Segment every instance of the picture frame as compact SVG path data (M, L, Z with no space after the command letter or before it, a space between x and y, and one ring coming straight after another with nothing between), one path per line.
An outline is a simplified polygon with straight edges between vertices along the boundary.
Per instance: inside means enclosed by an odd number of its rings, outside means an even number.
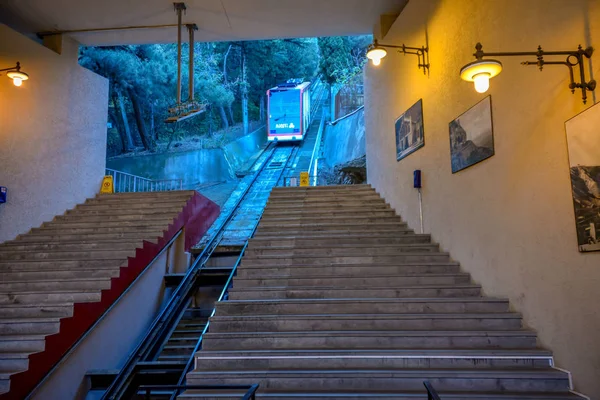
M452 173L456 173L481 162L495 155L492 108L491 95L480 101L464 112L449 123L450 152Z
M591 252L600 251L600 129L600 105L596 104L565 122L565 130L573 205L578 246L579 252Z
M419 149L424 146L424 135L423 112L422 99L420 99L397 118L395 122L396 152L396 159L398 162Z

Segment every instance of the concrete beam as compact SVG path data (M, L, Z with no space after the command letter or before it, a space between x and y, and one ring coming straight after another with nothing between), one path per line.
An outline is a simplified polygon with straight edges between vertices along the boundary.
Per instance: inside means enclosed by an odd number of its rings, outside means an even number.
M387 34L400 14L398 13L391 14L384 14L380 16L379 25L379 31L376 31L376 36L380 39L384 39Z
M43 36L43 45L48 48L57 53L58 54L62 54L63 36L62 34L57 34L53 35Z

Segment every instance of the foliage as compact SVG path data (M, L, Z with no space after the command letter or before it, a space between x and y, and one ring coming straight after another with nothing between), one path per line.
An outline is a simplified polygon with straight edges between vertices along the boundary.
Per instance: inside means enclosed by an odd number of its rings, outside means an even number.
M320 56L319 70L326 82L331 85L338 84L343 84L357 74L362 72L362 68L366 62L366 50L373 37L369 35L361 36L335 37L323 37L318 39L318 44Z
M173 141L206 136L209 140L218 131L235 125L242 120L245 112L251 122L265 119L265 101L266 90L291 78L314 79L319 72L329 84L341 83L362 69L364 62L364 50L370 41L370 36L346 37L295 39L281 39L251 42L196 43L194 50L194 86L196 99L209 104L209 109L200 116L174 126L163 123L169 106L176 102L177 50L176 44L139 45L102 47L82 47L80 51L80 64L109 79L110 83L109 120L112 124L109 137L109 155L134 151L136 147L143 146L145 150L155 151L157 144L167 144L168 149ZM182 99L186 100L188 96L188 45L184 44L182 51Z

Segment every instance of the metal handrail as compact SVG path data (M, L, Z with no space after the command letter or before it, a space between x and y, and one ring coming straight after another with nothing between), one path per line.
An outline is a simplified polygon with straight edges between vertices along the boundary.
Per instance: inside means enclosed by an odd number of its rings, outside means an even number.
M433 387L429 381L424 381L423 383L427 391L428 395L428 400L441 400L437 392Z
M161 349L165 338L165 334L171 331L172 326L185 310L190 297L196 285L197 278L207 259L214 249L213 245L233 216L235 211L263 169L267 166L275 151L274 147L260 169L255 175L253 179L241 195L228 216L221 224L200 255L189 269L179 285L175 290L166 305L155 319L145 335L131 354L115 379L103 396L102 400L111 399L117 400L121 391L126 390L127 384L132 377L137 362L146 360L156 354L157 348Z
M105 171L105 175L113 176L113 185L115 193L138 192L158 192L165 191L182 190L183 186L183 179L168 179L154 180L117 170L106 168Z
M139 388L141 392L144 392L146 399L150 400L151 393L157 391L174 391L177 397L183 390L241 390L248 389L241 400L255 400L256 396L256 392L259 386L257 383L252 385L144 385Z

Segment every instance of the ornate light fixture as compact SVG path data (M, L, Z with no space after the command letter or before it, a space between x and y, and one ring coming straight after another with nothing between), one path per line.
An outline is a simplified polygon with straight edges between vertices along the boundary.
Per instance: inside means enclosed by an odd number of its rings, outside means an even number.
M13 80L13 84L18 87L22 86L22 82L29 79L29 75L21 71L21 69L20 62L17 62L15 67L8 68L4 69L0 69L0 72L6 72L7 77Z
M381 59L385 57L387 54L386 48L390 48L397 49L399 53L418 55L418 67L423 69L424 74L428 73L430 65L429 62L428 47L424 46L420 47L408 47L403 44L400 46L396 45L380 44L376 39L368 48L366 56L372 61L373 65L377 66L381 64Z
M569 87L574 94L576 89L581 89L583 101L584 105L587 101L587 91L594 91L596 87L596 80L591 80L586 83L584 63L583 62L585 58L591 58L594 50L590 47L583 49L580 44L577 50L573 51L552 51L546 52L539 46L537 52L505 52L487 53L483 52L481 43L477 43L475 53L476 61L470 63L462 67L460 73L461 78L466 81L474 82L475 90L480 93L485 93L489 87L489 80L499 74L502 70L502 65L499 61L491 59L485 59L482 57L529 56L536 56L537 61L525 61L520 64L525 65L536 65L542 72L544 65L563 65L569 68L570 78ZM566 61L546 61L543 56L561 56L567 56ZM574 66L579 68L580 82L575 82L574 73Z

